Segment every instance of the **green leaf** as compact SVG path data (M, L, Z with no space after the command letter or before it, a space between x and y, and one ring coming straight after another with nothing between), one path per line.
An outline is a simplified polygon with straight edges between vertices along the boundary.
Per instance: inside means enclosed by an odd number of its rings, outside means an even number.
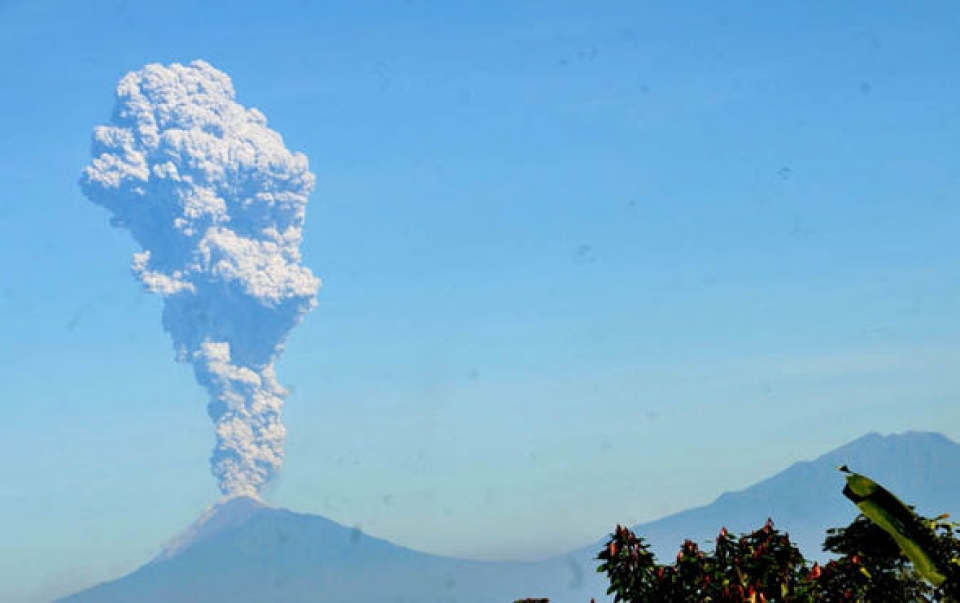
M839 469L848 473L843 494L855 504L865 516L889 534L903 551L919 573L929 582L935 586L940 586L945 580L944 572L938 566L934 550L935 534L921 520L915 513L894 495L871 479L859 474L850 472L845 466Z

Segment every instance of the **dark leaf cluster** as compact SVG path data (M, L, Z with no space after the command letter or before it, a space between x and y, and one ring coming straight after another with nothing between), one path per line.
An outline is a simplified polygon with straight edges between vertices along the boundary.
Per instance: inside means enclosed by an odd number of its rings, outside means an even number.
M606 573L615 602L721 602L725 603L894 602L960 601L960 528L942 518L927 520L936 535L937 556L951 568L946 582L936 589L920 577L893 539L877 525L861 515L846 527L828 530L823 549L834 557L823 565L807 560L786 533L779 532L771 520L753 532L739 536L722 529L712 551L705 551L689 539L684 542L673 563L659 564L646 542L627 528L618 526L597 558L599 562L598 572Z

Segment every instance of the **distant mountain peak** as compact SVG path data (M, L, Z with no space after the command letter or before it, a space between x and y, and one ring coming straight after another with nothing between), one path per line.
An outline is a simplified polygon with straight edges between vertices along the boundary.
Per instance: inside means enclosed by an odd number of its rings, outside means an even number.
M255 515L271 508L259 499L247 496L238 496L221 500L206 509L202 515L192 524L167 544L162 551L154 561L162 561L175 556L189 548L196 543L211 537L216 534L236 527L243 524Z
M690 509L635 526L633 531L645 537L658 555L668 558L685 538L709 543L722 525L735 532L745 533L760 526L766 517L772 517L779 527L787 531L805 554L817 558L827 528L846 525L857 515L858 509L843 496L844 478L836 467L845 465L878 481L920 512L932 517L944 512L957 513L960 490L954 476L960 473L960 445L943 434L923 430L885 434L869 432L812 460L798 461L785 469L742 490L725 492L708 505Z
M949 442L951 440L941 433L929 431L909 430L906 431L886 434L882 434L876 431L871 431L853 440L846 445L850 446L870 441L877 442L916 441L932 441Z
M844 459L848 455L858 456L871 455L883 452L903 456L904 451L912 448L929 450L940 449L954 449L958 444L941 433L925 431L905 431L900 433L882 434L875 432L870 432L860 437L818 457L816 461L832 459ZM857 471L858 467L851 465L852 470Z

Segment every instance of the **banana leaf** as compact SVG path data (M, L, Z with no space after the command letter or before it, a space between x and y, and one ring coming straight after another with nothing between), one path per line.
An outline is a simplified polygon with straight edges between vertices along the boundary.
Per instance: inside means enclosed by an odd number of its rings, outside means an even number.
M936 538L930 527L923 522L916 513L889 491L868 477L852 472L844 466L838 469L847 473L843 494L855 504L865 516L876 524L891 536L907 557L921 576L937 588L946 580L944 569L939 566L935 550Z

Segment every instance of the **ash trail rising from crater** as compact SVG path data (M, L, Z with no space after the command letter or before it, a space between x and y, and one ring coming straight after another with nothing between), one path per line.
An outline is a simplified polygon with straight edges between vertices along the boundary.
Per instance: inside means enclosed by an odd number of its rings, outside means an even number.
M224 496L256 495L282 463L285 432L279 416L286 393L275 377L274 363L289 332L315 304L320 282L301 262L299 249L308 195L315 184L304 154L289 151L260 111L237 104L230 77L201 60L185 66L151 64L122 78L118 86L115 109L109 124L94 129L91 162L83 171L79 184L89 200L111 212L111 225L128 229L143 251L133 255L132 271L147 289L163 297L162 326L172 337L178 360L191 363L197 380L210 394L208 410L215 425L216 443L210 462Z

